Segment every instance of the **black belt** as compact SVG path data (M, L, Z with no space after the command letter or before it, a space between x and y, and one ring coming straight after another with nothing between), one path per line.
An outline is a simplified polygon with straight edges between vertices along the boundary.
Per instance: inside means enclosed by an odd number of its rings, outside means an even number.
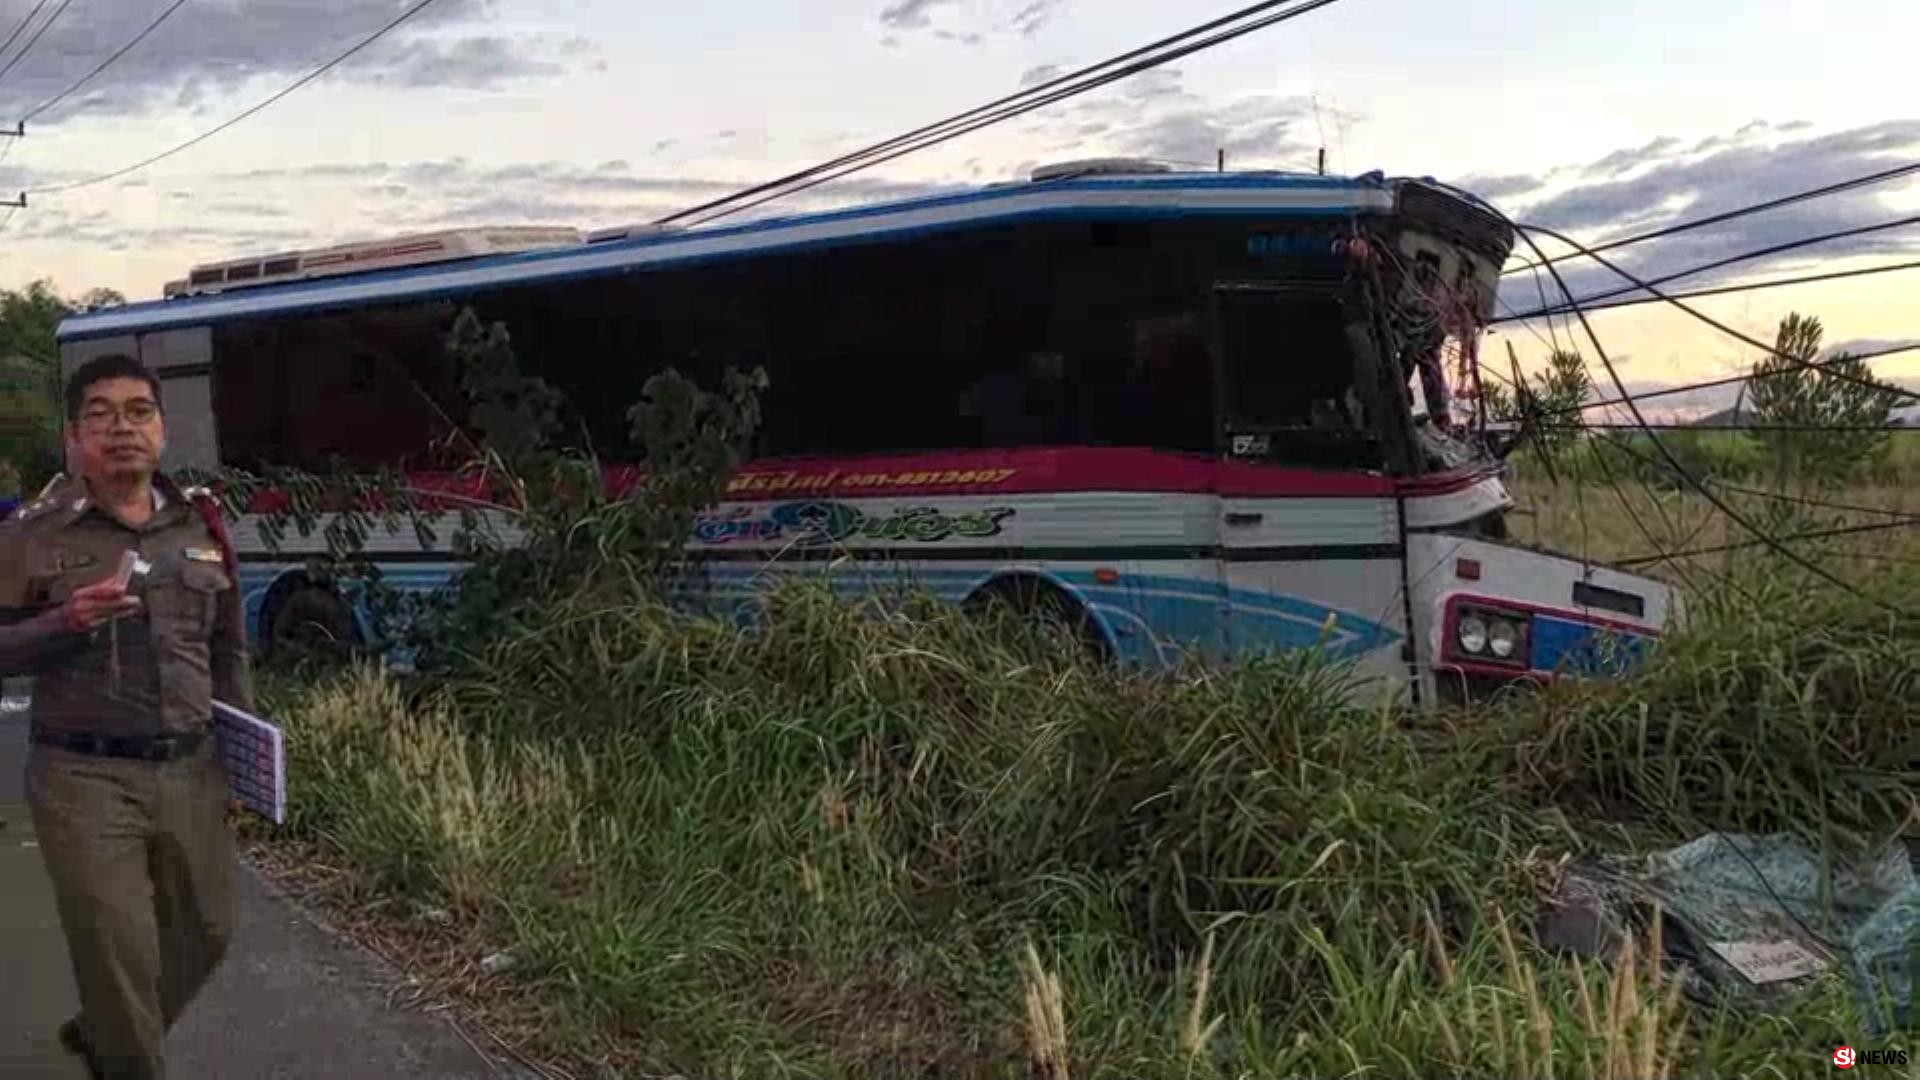
M154 735L113 735L36 731L33 736L34 742L79 754L162 762L174 760L192 754L205 742L207 731L195 731Z

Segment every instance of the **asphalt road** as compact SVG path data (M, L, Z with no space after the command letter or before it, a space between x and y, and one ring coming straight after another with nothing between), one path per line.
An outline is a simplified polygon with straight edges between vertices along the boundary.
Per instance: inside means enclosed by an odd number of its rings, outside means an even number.
M236 943L226 963L174 1032L169 1045L169 1076L210 1080L298 1080L347 1077L524 1078L531 1075L516 1066L488 1061L449 1023L433 1015L387 1008L387 989L402 979L378 959L326 931L244 865L239 881ZM63 938L22 796L27 721L24 711L0 711L0 1080L84 1080L86 1070L60 1049L54 1033L77 1006Z

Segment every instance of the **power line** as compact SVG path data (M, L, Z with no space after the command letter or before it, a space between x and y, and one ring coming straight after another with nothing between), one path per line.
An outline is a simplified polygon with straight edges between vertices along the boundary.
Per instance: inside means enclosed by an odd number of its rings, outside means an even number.
M1887 516L1907 521L1920 521L1920 518L1904 510L1816 499L1811 497L1742 486L1720 481L1715 481L1722 491L1778 501L1816 509ZM1662 464L1634 448L1631 443L1602 433L1599 437L1601 443L1612 447L1644 464L1657 468L1663 468Z
M850 165L830 175L815 178L783 191L765 195L749 203L726 208L702 218L697 224L704 224L899 158L1098 88L1328 5L1338 0L1312 0L1293 9L1269 15L1257 21L1181 47L1024 104L1007 108L954 130L924 139L881 156Z
M1896 220L1816 235L1741 253L1660 276L1647 281L1621 287L1583 297L1579 301L1582 305L1640 291L1654 291L1654 286L1717 269L1832 241L1920 224L1920 214ZM1516 318L1527 319L1565 313L1570 309L1564 304L1548 309L1535 309ZM1657 292L1652 299L1663 299Z
M1739 293L1920 269L1920 261L1770 280L1669 294L1665 297L1640 297L1588 306L1588 313L1640 305ZM1489 319L1489 325L1518 322L1565 313L1563 308L1544 309L1530 315L1516 313L1508 306L1508 314Z
M864 157L890 150L909 141L976 117L989 111L1066 84L1100 70L1124 62L1280 5L1288 0L1265 0L1206 24L1192 28L1121 55L1021 90L970 110L808 168L674 213L658 220L656 224L666 224L807 179Z
M1585 423L1579 426L1586 430L1603 431L1640 430L1663 431L1782 433L1851 433L1884 432L1890 434L1920 434L1920 428L1895 425L1847 424L1821 425L1708 423L1694 423L1670 422L1649 424L1601 423Z
M4 67L0 67L0 80L4 79L7 74L26 57L71 4L74 0L63 0L53 13L25 43L20 50ZM36 12L40 9L36 7Z
M1593 328L1556 267L1546 265L1561 291L1565 295L1610 379L1632 413L1635 422L1674 472L1694 488L1720 511L1771 550L1825 581L1867 602L1905 618L1914 618L1914 613L1863 591L1825 568L1789 548L1741 514L1681 464L1664 441L1646 427L1646 421ZM1546 258L1531 234L1538 232L1572 248L1631 281L1635 279L1589 249L1554 231L1543 227L1519 225L1508 220L1540 260Z
M662 225L713 209L696 224L703 224L948 141L1212 47L1327 6L1339 0L1311 0L1173 49L1164 47L1278 6L1270 0L1226 17L980 107L835 160L660 219ZM1146 57L1091 79L1083 76L1142 55ZM740 201L761 194L752 203Z
M24 31L45 7L49 0L40 0L8 35L4 43L0 43L0 56L4 56Z
M1873 533L1920 527L1920 517L1907 517L1896 520L1812 530L1764 540L1742 541L1676 552L1627 559L1615 560L1615 564L1624 568L1656 563L1669 559L1685 558L1748 549L1769 542L1812 540ZM1876 605L1905 614L1902 610L1876 600ZM1794 561L1804 561L1797 555L1793 555ZM1848 590L1858 593L1850 585Z
M1920 351L1920 343L1913 343L1852 355L1844 354L1763 373L1752 373L1649 391L1633 396L1642 401L1741 384L1800 371L1823 371L1835 365L1852 361L1865 361L1908 352ZM1616 397L1570 407L1547 414L1556 416L1626 404L1627 399Z
M80 89L115 63L166 22L188 0L176 0L153 20L136 36L104 60L86 75L54 96L31 109L20 118L22 122L33 119Z
M1591 252L1603 252L1673 235L1864 186L1868 186L1920 172L1920 161L1861 176L1726 212L1669 226L1594 246ZM1503 276L1573 258L1573 255L1563 255L1537 263L1526 263L1503 271Z
M413 5L359 43L252 107L208 131L147 159L111 172L81 180L34 190L29 194L48 194L68 191L117 179L177 154L226 130L262 111L311 82L374 43L437 1L433 0L418 0Z
M1813 369L1826 370L1833 365L1911 350L1917 346L1909 345L1858 356L1837 356L1818 362L1788 354L1739 331L1689 306L1674 296L1661 292L1655 283L1643 280L1595 253L1590 249L1544 227L1530 226L1534 230L1558 239L1579 252L1588 254L1594 261L1633 284L1636 289L1645 291L1727 335L1788 363L1786 367L1764 374L1768 376ZM1854 376L1838 371L1826 371L1834 378L1909 399L1916 397L1913 393L1898 387ZM1620 397L1608 403L1633 406L1633 398L1621 386ZM1448 187L1498 214L1490 204L1456 188ZM1661 393L1673 393L1702 388L1703 384L1687 388L1672 388ZM1553 266L1547 266L1548 271L1553 274L1565 293L1564 283ZM1583 306L1575 306L1573 310L1585 324L1586 316ZM1751 374L1730 381L1741 382L1765 376L1758 374ZM1578 406L1577 410L1599 407L1596 403ZM1568 301L1574 301L1569 292Z

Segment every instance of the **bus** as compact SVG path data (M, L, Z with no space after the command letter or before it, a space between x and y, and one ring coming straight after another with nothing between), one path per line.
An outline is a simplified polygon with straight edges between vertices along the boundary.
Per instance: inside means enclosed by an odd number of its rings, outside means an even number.
M1118 664L1156 668L1278 650L1319 649L1351 667L1355 685L1426 704L1509 684L1626 672L1680 613L1666 583L1510 540L1503 459L1469 430L1458 373L1484 333L1514 236L1506 221L1470 196L1430 179L1174 170L1153 162L1101 160L1046 167L1016 181L856 207L694 228L474 229L198 265L157 300L75 315L58 329L66 369L111 350L137 356L163 381L172 433L168 467L394 467L427 482L453 466L434 451L464 417L444 341L462 307L508 328L521 367L565 392L569 425L611 467L636 455L626 414L648 376L668 366L709 387L729 368L767 371L763 421L746 461L689 539L690 596L710 610L751 603L777 574L817 569L851 592L906 583L964 605L993 600L1077 619L1095 650ZM250 514L234 526L253 641L267 649L305 618L366 638L367 613L304 573L319 536L267 549ZM389 583L431 590L456 580L462 565L450 546L376 534L367 548Z

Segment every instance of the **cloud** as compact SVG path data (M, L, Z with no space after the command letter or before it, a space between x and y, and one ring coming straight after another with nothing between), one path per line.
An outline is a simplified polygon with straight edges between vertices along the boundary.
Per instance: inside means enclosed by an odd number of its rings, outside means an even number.
M1910 346L1920 346L1920 338L1859 338L1846 340L1830 346L1825 351L1826 356L1834 356L1844 353L1856 355Z
M1619 237L1725 212L1909 162L1920 148L1920 120L1898 120L1812 135L1805 123L1771 124L1759 122L1688 145L1670 136L1611 153L1589 164L1536 177L1502 176L1470 179L1462 184L1529 223L1553 228L1588 242ZM1607 258L1640 277L1654 277L1811 236L1880 224L1911 215L1891 204L1888 197L1915 188L1911 180L1859 188L1608 253ZM1906 228L1869 233L1743 263L1676 282L1675 288L1704 287L1845 258L1912 255L1920 250L1920 229ZM1561 271L1577 296L1626 287L1625 279L1600 267L1571 261ZM1538 305L1531 274L1508 278L1503 297L1521 311ZM1559 295L1549 279L1549 297ZM1541 238L1550 251L1558 246Z
M181 266L224 257L327 245L359 237L470 226L531 223L591 228L648 221L696 203L735 192L766 178L759 176L694 176L641 172L624 160L581 164L547 160L492 166L457 157L400 163L334 163L215 172L164 181L155 194L156 210L134 221L126 213L56 198L36 203L17 215L5 235L9 243L58 243L103 251L156 250L181 252ZM952 190L957 185L896 180L878 176L853 176L730 218L729 223L862 202L900 199ZM65 178L61 171L23 167L0 169L0 186L38 186ZM146 294L158 285L134 284L132 292Z
M1025 71L1020 78L1019 85L1022 89L1037 86L1057 78L1065 74L1065 69L1059 64L1047 64L1033 67Z
M896 30L908 30L923 29L932 25L931 12L935 9L956 4L959 0L901 0L881 11L880 20L883 25Z
M898 47L902 33L926 33L940 40L978 47L990 37L1032 38L1051 22L1066 5L1067 0L989 0L985 2L954 0L897 0L880 11L879 23L887 32L881 42L889 47Z
M1065 0L1033 0L1014 14L1009 23L1011 29L1023 37L1032 37L1050 21L1064 5Z
M231 111L238 96L257 80L285 81L342 53L407 9L409 0L227 0L223 3L189 3L93 82L36 119L42 127L82 116L128 116L175 109ZM387 87L492 89L590 64L595 47L585 39L483 32L491 13L488 0L442 0L330 73L328 79ZM67 9L0 89L0 114L18 115L54 97L106 55L142 32L160 10L157 3L78 3ZM30 0L0 0L0 26L10 26L32 11Z

